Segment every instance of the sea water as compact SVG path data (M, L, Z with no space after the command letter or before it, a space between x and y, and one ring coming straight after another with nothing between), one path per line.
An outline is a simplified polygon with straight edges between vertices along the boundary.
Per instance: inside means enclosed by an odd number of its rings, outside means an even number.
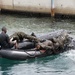
M29 59L21 61L17 60L12 60L1 58L0 59L0 75L75 75L75 50L69 50L71 51L67 51L63 53L61 53L57 55L53 55L45 57L39 58ZM24 15L25 14L0 14L0 29L4 26L6 26L8 30L7 34L8 32L8 36L9 35L13 34L15 32L20 31L24 32L28 34L31 34L33 31L37 36L41 35L49 33L49 32L58 30L62 29L67 30L73 32L70 34L75 35L75 23L74 19L69 18L65 19L64 17L64 19L60 18L62 19L58 18L60 19L57 18L53 20L49 17L33 17L32 15L32 17Z

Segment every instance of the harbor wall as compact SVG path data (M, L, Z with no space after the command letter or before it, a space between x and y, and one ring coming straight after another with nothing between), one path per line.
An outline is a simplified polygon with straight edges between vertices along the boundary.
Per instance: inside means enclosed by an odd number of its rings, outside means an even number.
M55 13L66 14L71 15L75 15L75 0L56 0L54 1L55 3Z
M75 15L75 0L0 0L0 8L3 9L11 10L24 11L31 12L44 13L49 13L47 14L51 13L52 10L50 9L53 9L53 12L56 14L62 14ZM51 1L53 1L53 5L52 2Z

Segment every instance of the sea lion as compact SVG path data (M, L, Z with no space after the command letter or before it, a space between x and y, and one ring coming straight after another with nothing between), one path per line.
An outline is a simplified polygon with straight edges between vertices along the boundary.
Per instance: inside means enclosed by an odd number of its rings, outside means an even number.
M29 41L33 41L33 39L36 43L37 42L41 40L39 39L33 35L29 35L23 32L16 32L10 36L10 39L15 40L17 40L19 42L23 41L24 39L28 39Z
M54 46L54 48L59 50L62 51L67 48L69 43L70 43L70 41L68 33L64 32L62 34L55 38L53 38Z

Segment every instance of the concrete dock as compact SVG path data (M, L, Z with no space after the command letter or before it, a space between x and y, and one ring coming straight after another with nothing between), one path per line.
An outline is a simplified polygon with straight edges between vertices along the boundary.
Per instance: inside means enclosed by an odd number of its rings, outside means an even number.
M15 10L18 11L24 11L38 13L48 13L49 15L49 13L54 15L55 14L60 14L71 15L75 15L75 0L0 0L0 9L10 10L15 11Z

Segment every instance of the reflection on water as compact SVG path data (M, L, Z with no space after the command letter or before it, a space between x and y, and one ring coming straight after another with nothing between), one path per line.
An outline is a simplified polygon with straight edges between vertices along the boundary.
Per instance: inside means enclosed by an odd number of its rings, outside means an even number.
M29 74L34 75L74 75L75 73L75 60L74 62L75 57L75 53L70 51L68 52L67 52L57 55L51 56L40 58L31 59L23 61L12 60L8 60L6 59L0 58L0 75L31 75ZM15 32L18 31L22 31L26 33L31 34L31 32L33 32L38 35L42 35L42 34L50 32L56 30L63 29L72 31L72 34L75 34L75 24L74 19L56 19L52 22L51 18L49 17L27 17L27 16L23 14L24 15L16 14L0 14L0 28L1 30L2 26L6 26L8 29L8 34L10 35Z

